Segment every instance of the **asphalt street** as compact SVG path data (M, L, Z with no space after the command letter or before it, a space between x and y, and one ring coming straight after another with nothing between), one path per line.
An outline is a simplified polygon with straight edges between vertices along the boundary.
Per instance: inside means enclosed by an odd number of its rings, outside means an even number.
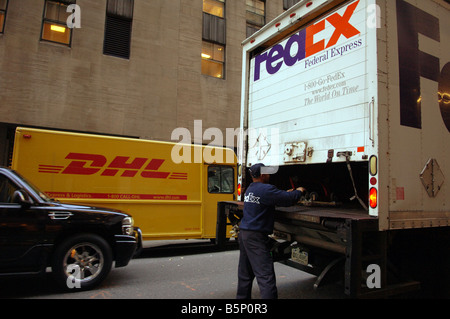
M151 242L145 243L145 248L140 257L132 260L129 265L123 268L114 268L104 282L94 290L81 292L62 292L54 286L50 274L37 278L12 278L0 280L0 298L37 299L184 299L234 299L237 285L237 268L239 253L236 243L230 242L226 250L218 252L209 242L201 241L185 241L172 244L168 242ZM331 299L344 298L343 287L337 284L330 284L314 290L313 286L316 281L316 277L275 262L279 299ZM259 298L259 290L255 281L253 292L253 298Z

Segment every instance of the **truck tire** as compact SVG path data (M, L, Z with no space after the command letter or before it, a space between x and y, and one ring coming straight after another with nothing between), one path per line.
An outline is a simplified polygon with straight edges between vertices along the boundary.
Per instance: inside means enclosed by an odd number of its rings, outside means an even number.
M76 291L92 289L102 282L111 270L113 258L112 257L112 250L108 242L98 235L92 234L80 234L68 238L56 247L52 263L52 271L57 284L65 290Z

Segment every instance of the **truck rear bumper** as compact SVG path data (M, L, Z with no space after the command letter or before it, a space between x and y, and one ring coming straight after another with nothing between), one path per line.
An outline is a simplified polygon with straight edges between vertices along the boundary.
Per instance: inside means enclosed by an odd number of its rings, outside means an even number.
M117 268L127 266L128 264L138 250L139 252L142 247L142 234L140 228L135 227L134 236L122 235L115 235L115 267Z

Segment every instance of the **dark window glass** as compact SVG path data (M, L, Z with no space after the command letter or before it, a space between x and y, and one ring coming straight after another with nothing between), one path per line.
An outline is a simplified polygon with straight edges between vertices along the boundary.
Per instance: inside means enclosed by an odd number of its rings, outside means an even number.
M210 166L208 169L208 193L234 193L234 170L232 167L224 166Z
M134 5L134 0L108 0L107 5L106 20L105 27L104 48L103 52L105 55L109 55L127 59L130 59L131 36L132 32L132 25Z

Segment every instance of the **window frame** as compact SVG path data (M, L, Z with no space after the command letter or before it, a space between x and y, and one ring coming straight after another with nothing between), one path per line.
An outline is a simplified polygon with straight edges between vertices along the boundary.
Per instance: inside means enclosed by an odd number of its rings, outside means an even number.
M203 0L202 44L201 57L201 74L216 79L225 80L226 76L226 36L227 38L226 29L226 0ZM213 46L211 52L214 53L216 49L216 46L221 47L223 51L221 60L214 59L214 55L209 57L205 57L205 44ZM215 3L220 4L222 11L222 16L216 15L209 11L205 11L205 3L208 4ZM210 72L209 71L220 67L221 68L220 73Z
M223 16L220 16L210 12L206 11L205 10L205 5L204 7L205 1L205 0L203 0L203 7L202 9L204 14L208 14L219 18L224 19L226 18L226 5L225 0L206 0L207 1L218 3L221 3L222 5L222 10Z
M131 12L127 12L131 15L129 16L125 16L127 15L109 12L109 8L110 4L108 0L106 2L105 19L105 23L103 41L103 49L102 51L103 55L117 58L127 60L131 60L131 53L133 33L134 15L135 4L134 0L132 0L132 8ZM109 37L107 37L107 31L112 32L112 31L108 29L108 23L114 22L114 20L116 24L119 21L124 24L129 24L129 38L127 38L127 55L122 55L115 52L109 51L108 45ZM108 36L112 36L109 33Z
M72 44L73 33L73 29L67 26L67 18L71 15L67 12L68 14L65 21L57 20L50 19L46 17L47 9L47 4L50 2L56 3L60 5L64 5L67 7L72 4L76 4L76 1L58 0L44 0L44 7L42 20L40 37L40 41L58 44L64 46L71 48ZM46 24L51 24L63 27L66 31L70 32L69 39L68 43L50 40L44 38L44 28Z
M234 194L235 192L235 184L236 182L235 169L233 166L227 165L209 165L207 169L208 176L207 177L207 189L209 194ZM219 180L220 188L222 188L222 175L223 177L222 170L225 169L231 169L232 173L233 180L232 181L232 187L231 191L227 192L220 191L218 192L211 192L210 189L210 179L209 175L210 169L216 169L219 168L220 170L220 178Z
M6 2L5 8L4 9L0 8L0 14L3 18L3 22L4 23L0 24L0 34L4 34L6 22L7 11L8 11L9 0L5 0Z
M246 14L249 13L256 16L264 18L263 19L262 25L254 21L250 20L247 19L247 14L246 16L246 20L247 24L250 24L254 26L261 27L265 25L266 23L266 0L253 0L251 1L256 1L262 3L264 7L262 16L261 14L256 11L260 10L258 8L253 6L249 6L246 1ZM253 9L254 10L249 10L249 9Z
M203 62L208 62L212 63L219 64L222 66L222 72L221 77L220 77L205 73L204 74L202 70L202 75L203 75L218 79L225 80L225 74L226 54L226 45L206 40L202 40L202 50L201 54L202 64L202 69L203 69ZM203 50L203 46L205 43L210 44L214 47L212 51L214 52L216 46L224 48L223 49L223 61L219 60L215 60L213 56L210 58L206 58L203 56L204 52Z
M302 0L283 0L283 9L286 10L290 9L290 8Z
M263 15L260 14L255 11L257 11L257 7L249 6L246 1L246 36L249 37L255 33L263 27L267 22L267 7L266 0L253 0L263 3L264 7L263 11ZM263 22L264 23L260 24L254 21L250 20L247 19L247 18L249 14L260 17L262 18ZM249 8L253 9L255 10L249 10Z

